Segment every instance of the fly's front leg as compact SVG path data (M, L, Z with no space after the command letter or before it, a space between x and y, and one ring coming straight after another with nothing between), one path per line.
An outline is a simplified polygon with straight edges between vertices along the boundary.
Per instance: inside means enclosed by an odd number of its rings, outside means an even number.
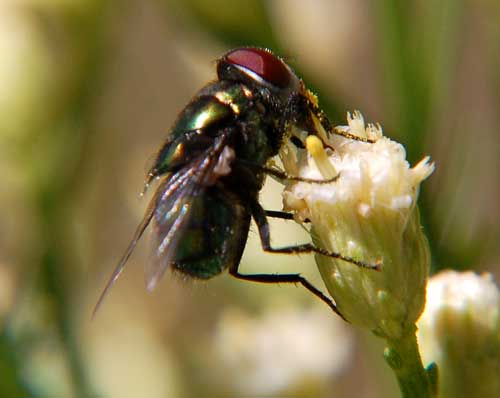
M313 115L317 117L321 125L328 133L342 136L345 138L357 141L369 143L374 143L377 141L372 139L363 137L340 130L334 128L324 111L323 111L310 100L306 96L304 98L308 105L309 110L311 111ZM328 144L327 146L331 148Z
M328 179L315 179L292 176L289 175L284 171L267 167L256 164L243 160L236 160L246 166L258 172L264 173L270 175L275 178L281 182L286 181L292 181L309 183L318 184L328 184L336 181L340 176L340 174Z

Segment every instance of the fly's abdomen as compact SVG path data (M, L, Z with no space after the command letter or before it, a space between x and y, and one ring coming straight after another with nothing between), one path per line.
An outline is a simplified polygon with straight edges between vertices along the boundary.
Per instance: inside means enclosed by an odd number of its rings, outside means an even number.
M224 192L215 188L208 191L203 195L193 199L192 204L192 214L186 228L183 232L183 238L178 247L172 265L178 271L200 279L208 279L220 273L233 264L239 261L246 242L250 217L240 205L229 200Z

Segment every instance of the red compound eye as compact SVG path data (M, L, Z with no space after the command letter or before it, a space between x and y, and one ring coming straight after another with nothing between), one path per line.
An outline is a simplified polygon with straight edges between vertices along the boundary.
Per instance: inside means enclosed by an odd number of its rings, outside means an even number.
M269 83L281 88L287 88L292 79L291 72L287 66L278 58L270 52L263 49L255 48L242 48L234 50L226 55L226 60L231 64L241 66L253 72Z

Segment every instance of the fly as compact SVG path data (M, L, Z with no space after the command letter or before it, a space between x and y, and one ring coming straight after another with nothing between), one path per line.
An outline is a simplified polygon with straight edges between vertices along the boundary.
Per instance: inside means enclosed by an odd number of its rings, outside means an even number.
M284 61L266 49L248 47L231 50L216 61L217 79L201 89L179 115L146 178L145 189L155 179L161 181L133 238L110 278L94 309L94 314L120 274L146 228L150 225L153 230L154 250L146 268L147 290L153 290L168 268L198 279L209 279L227 270L234 278L261 283L299 283L327 304L335 312L341 316L333 301L299 274L242 274L238 270L252 218L257 225L262 247L265 252L291 254L312 252L341 259L369 269L379 269L379 264L370 264L319 248L310 243L279 248L271 247L268 217L294 219L291 213L264 210L259 203L259 194L267 174L283 181L292 180L320 183L326 182L293 177L268 166L269 160L277 155L283 142L289 138L298 147L303 147L302 141L289 133L294 127L313 134L316 130L314 117L328 132L367 142L372 141L334 130L326 115L318 107L304 84Z

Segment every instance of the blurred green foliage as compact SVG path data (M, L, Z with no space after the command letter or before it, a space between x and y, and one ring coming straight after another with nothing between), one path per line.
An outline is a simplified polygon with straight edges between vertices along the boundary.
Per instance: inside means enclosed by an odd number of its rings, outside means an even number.
M291 48L276 22L277 8L287 18L287 2L210 0L167 0L152 2L127 1L121 5L103 0L55 1L25 1L0 4L0 26L9 46L2 55L15 72L0 70L6 88L0 92L0 162L7 184L0 193L5 219L0 231L0 264L14 282L8 308L3 311L0 341L1 397L48 396L65 389L41 386L27 377L34 351L56 340L67 372L69 390L74 396L89 397L101 391L79 326L89 320L86 299L92 300L97 290L89 287L105 271L101 255L118 258L121 234L112 232L104 215L110 215L110 223L130 213L123 208L122 188L116 186L116 179L130 180L129 169L116 156L131 160L139 140L160 143L159 132L140 131L121 136L100 120L110 113L117 121L134 111L135 87L113 57L135 60L147 54L153 57L135 65L146 76L158 64L199 62L209 69L210 61L229 48L246 44L271 48L279 54L301 53L301 48ZM360 33L375 59L365 59L360 72L376 82L377 92L360 95L358 90L342 90L340 82L348 76L333 76L330 84L320 82L301 58L289 60L310 88L319 95L321 105L335 123L342 124L352 102L385 127L386 134L405 144L412 164L429 153L437 163L436 183L424 186L421 196L421 214L432 248L435 270L443 268L497 270L499 225L498 140L496 132L500 95L499 56L496 45L500 39L500 8L494 0L477 3L450 0L402 1L354 2L350 16L360 20L351 33ZM169 309L191 337L197 334L201 324L207 328L214 322L209 315L196 321L182 318L178 313L198 310L187 303L173 303ZM164 24L165 39L171 59L161 62L162 45L151 52L147 24ZM197 358L177 352L180 385L195 371L209 374L209 369L195 369L201 365ZM215 284L223 294L207 300L205 310L217 308L226 297L255 297L242 286L235 292ZM128 86L118 111L106 102L106 92L120 83ZM157 123L171 123L182 103L173 102L167 106L170 117L166 121L156 114ZM181 388L186 396L195 396L206 380ZM173 67L161 77L173 85L178 78ZM182 333L167 331L172 351ZM311 27L292 20L298 36ZM212 394L231 391L228 385L214 385ZM332 65L349 63L349 51L344 58L332 60ZM324 7L325 1L308 1L308 7ZM137 118L150 119L147 104ZM184 79L189 82L196 68L186 69ZM334 26L343 15L331 15ZM98 242L108 232L113 236Z
M164 2L169 13L173 8L182 9L190 19L192 25L196 24L199 29L220 41L229 47L236 47L249 45L249 43L256 46L268 47L275 48L278 43L273 34L272 22L269 18L266 6L266 1L258 0L236 0L231 2L224 0L204 1L206 0L190 0L186 1L178 0L168 0Z

